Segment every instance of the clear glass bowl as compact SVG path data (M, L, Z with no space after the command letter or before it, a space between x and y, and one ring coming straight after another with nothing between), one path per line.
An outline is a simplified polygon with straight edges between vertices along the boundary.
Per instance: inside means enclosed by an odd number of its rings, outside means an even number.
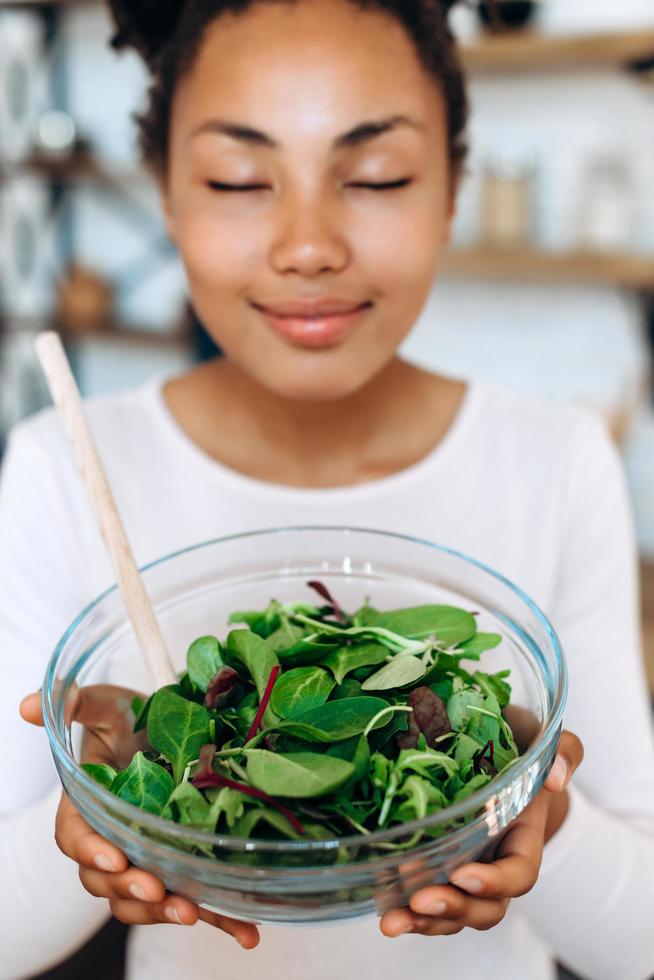
M120 800L91 779L78 763L82 726L68 722L67 705L76 686L111 683L148 693L152 688L117 588L108 590L78 616L59 643L48 666L43 692L44 718L55 762L65 790L81 814L99 833L119 846L133 863L159 876L170 890L206 906L246 921L293 924L338 921L407 904L409 895L426 884L447 881L454 869L471 860L490 860L505 830L539 791L554 759L567 691L567 671L556 633L539 608L511 582L477 561L429 542L380 531L323 526L273 529L223 538L194 546L149 565L144 570L145 581L176 668L184 669L187 646L197 636L211 634L224 638L229 630L227 619L233 610L264 608L272 597L282 601L315 600L305 582L320 578L348 611L360 607L368 595L380 610L441 601L478 612L478 629L503 634L500 646L483 654L480 668L487 672L511 668L512 702L522 719L531 720L531 734L517 734L521 759L481 790L435 815L381 832L329 840L271 841L206 834L147 813ZM422 827L439 834L403 852L392 849ZM214 846L214 858L192 850L193 845Z

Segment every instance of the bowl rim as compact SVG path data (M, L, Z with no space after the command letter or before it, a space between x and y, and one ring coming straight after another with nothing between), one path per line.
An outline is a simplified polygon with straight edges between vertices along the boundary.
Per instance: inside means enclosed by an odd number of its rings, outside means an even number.
M57 729L52 694L56 667L68 642L82 622L108 597L119 590L116 582L99 595L78 614L59 640L47 664L42 691L42 706L45 729L55 758L92 798L122 816L128 826L137 812L139 824L153 831L166 834L187 844L195 842L237 852L253 851L281 853L322 852L340 847L357 847L391 843L397 838L447 823L488 806L496 797L529 769L560 727L568 692L569 676L566 660L556 631L540 607L515 583L485 563L458 550L417 536L367 527L344 525L313 524L270 527L211 538L166 554L140 567L143 574L177 558L228 542L285 534L322 533L349 535L364 534L417 544L444 553L474 566L514 593L540 622L552 646L559 675L553 706L543 729L534 744L500 775L464 799L429 816L370 833L321 839L280 841L209 833L147 812L117 797L92 778L74 758ZM451 833L432 839L432 843L451 840L457 833L487 818L482 815ZM97 643L76 660L77 669L96 647ZM395 853L406 855L425 845L422 841L417 847ZM289 867L288 872L303 870Z

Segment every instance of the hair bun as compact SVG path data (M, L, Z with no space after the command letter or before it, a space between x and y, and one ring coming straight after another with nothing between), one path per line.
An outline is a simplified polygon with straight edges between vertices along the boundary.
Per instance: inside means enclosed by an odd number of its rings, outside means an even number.
M149 65L153 62L174 34L181 17L184 6L184 0L107 0L118 32L111 38L111 45L116 49L134 47Z

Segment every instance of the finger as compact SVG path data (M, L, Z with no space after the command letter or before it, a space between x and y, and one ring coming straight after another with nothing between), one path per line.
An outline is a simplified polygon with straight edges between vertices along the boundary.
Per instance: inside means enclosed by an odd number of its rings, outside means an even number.
M569 782L574 772L579 766L583 760L584 754L583 744L577 736L570 732L564 731L561 736L554 763L543 786L551 792L562 792Z
M428 922L420 923L421 917L414 915L408 908L393 910L384 914L380 921L380 931L389 938L394 938L407 933L421 932L426 928L433 930L430 934L450 935L460 932L464 927L460 920L430 918Z
M19 710L21 717L28 723L38 726L43 726L43 721L41 703L41 691L26 695L20 703Z
M153 903L159 903L164 901L166 893L165 885L158 878L138 868L129 868L125 873L109 873L80 866L79 877L85 889L94 896L115 900L123 898L127 899Z
M538 877L543 853L545 827L548 810L548 802L545 796L538 796L518 817L499 846L496 860L489 864L477 863L468 864L456 870L450 877L450 882L465 892L486 898L512 898L525 894L532 889Z
M243 922L233 919L229 917L200 907L198 911L200 919L224 931L235 938L244 949L251 949L257 946L260 940L259 930L255 924Z
M493 928L504 918L510 900L497 900L467 899L462 915L451 917L443 917L428 915L419 915L409 910L398 910L403 916L385 923L385 929L392 931L399 926L405 933L409 924L411 932L427 936L448 935L456 934L464 928L472 928L483 931Z
M190 901L180 896L169 895L163 902L150 903L125 899L118 899L110 901L110 908L115 918L128 925L144 925L162 923L191 926L199 920L198 908Z
M119 849L92 830L64 793L57 812L55 823L55 841L62 852L77 863L89 868L97 868L104 871L123 872L127 870L128 864L127 858Z

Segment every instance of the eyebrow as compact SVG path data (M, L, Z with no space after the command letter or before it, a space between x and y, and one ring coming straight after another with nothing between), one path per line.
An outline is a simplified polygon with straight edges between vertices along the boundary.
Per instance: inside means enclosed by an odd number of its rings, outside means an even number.
M400 114L381 119L365 121L335 139L333 143L333 149L341 149L360 145L383 134L404 126L408 126L419 131L425 131L426 125L408 116ZM248 126L217 118L208 120L197 127L191 132L189 140L203 133L215 133L224 135L249 144L274 149L281 149L281 144L268 134Z

